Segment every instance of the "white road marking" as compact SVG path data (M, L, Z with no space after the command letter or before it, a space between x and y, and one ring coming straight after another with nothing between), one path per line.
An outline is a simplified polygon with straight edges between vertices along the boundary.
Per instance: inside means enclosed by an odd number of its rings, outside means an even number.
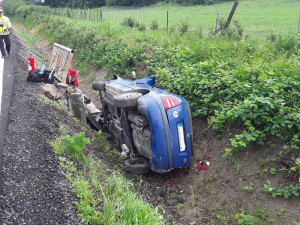
M0 116L2 113L2 108L1 110L2 101L3 85L3 78L4 62L4 58L0 58Z

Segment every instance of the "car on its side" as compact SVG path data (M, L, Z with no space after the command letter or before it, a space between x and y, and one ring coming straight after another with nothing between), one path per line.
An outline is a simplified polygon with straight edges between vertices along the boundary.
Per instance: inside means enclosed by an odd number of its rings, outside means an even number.
M101 116L97 121L102 129L106 130L111 134L122 151L121 155L128 160L125 161L125 168L132 173L143 174L151 170L158 173L163 173L168 172L176 168L180 168L189 166L193 152L193 142L192 117L190 107L186 99L155 86L155 78L154 76L136 80L123 79L115 75L112 80L93 83L93 89L99 91L102 105Z

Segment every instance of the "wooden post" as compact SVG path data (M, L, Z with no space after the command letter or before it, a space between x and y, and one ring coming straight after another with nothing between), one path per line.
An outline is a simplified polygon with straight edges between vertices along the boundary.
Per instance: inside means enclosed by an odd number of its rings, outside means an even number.
M116 7L116 24L118 24L118 11Z
M168 33L169 19L169 12L167 10L167 33Z
M215 33L219 32L218 31L218 27L220 15L220 10L218 10L216 22Z
M101 9L100 14L100 22L104 21L103 20L103 13Z
M139 11L137 10L136 15L136 19L138 23L139 21Z
M234 4L228 18L224 28L226 29L229 25L231 21L237 7L239 2L237 1L239 0L235 0Z
M84 18L86 21L86 8L84 4Z

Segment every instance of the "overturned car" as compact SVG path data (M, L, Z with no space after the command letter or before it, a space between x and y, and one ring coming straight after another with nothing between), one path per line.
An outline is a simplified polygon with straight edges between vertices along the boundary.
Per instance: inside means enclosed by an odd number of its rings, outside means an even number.
M106 130L114 137L117 144L122 150L121 156L128 159L125 162L125 169L133 173L140 174L146 173L150 170L159 173L164 173L176 168L180 168L189 166L193 152L192 147L193 138L192 125L192 118L189 104L185 98L175 95L155 86L155 77L149 77L137 80L131 80L123 79L115 75L113 80L93 83L93 89L99 91L102 106L100 118L97 120L102 130Z

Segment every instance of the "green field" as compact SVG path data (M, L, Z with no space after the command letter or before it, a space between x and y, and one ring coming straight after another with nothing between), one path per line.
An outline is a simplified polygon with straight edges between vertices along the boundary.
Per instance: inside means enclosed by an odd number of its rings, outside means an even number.
M262 36L270 34L273 31L277 33L297 33L299 17L300 1L296 0L241 0L233 18L238 20L250 36ZM127 17L137 18L137 10L139 17L139 22L146 24L148 28L153 20L157 20L159 23L161 28L166 27L167 15L167 11L169 11L169 26L175 25L179 24L181 20L187 19L189 23L194 29L201 26L207 32L209 29L214 28L218 9L221 13L221 18L227 18L234 2L228 2L209 6L195 6L185 7L177 5L163 4L158 4L155 6L140 8L118 8L118 22L120 23ZM104 20L110 23L116 23L116 8L111 8L106 7L102 8Z

